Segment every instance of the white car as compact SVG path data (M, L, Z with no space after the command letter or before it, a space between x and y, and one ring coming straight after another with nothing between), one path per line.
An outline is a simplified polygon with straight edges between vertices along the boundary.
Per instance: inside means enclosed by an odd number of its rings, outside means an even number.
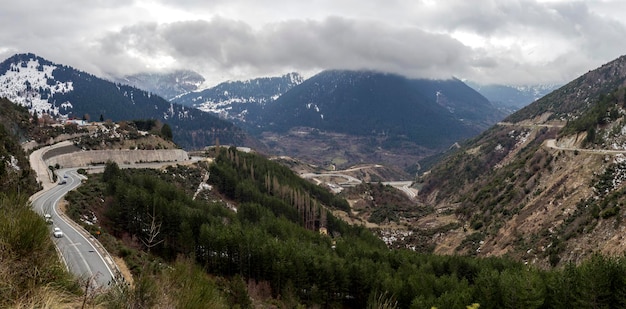
M53 236L57 238L60 238L64 236L64 235L60 228L56 227L55 227L53 232Z
M44 218L46 223L48 224L52 224L53 222L52 218L50 214L44 214Z

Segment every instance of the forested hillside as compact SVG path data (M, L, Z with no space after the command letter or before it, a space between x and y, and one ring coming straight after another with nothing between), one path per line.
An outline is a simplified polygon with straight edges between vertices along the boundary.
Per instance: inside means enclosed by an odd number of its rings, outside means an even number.
M125 257L134 273L140 277L146 275L145 261L156 258L169 262L185 255L209 273L227 280L229 305L248 308L262 300L288 307L296 305L359 308L385 306L389 308L462 308L477 303L482 308L563 308L625 304L626 260L595 257L579 266L569 265L559 270L546 271L501 258L477 258L420 254L407 250L390 250L367 229L338 221L327 209L344 208L343 202L335 200L293 175L288 169L254 154L245 154L232 149L222 149L212 165L201 167L172 167L163 171L145 170L122 170L110 163L103 174L94 176L70 198L74 212L93 211L99 216L104 240L111 234L119 239L110 250ZM213 187L198 194L199 180L210 170L209 182ZM243 290L234 283L242 281L248 284ZM328 234L320 233L319 226L326 226Z
M19 142L20 139L25 140L29 138L35 129L35 126L26 108L17 106L5 98L0 98L0 184L3 192L10 193L21 193L29 195L35 192L38 188L34 174L30 168L30 164L26 155Z
M363 71L331 71L321 72L284 94L272 104L264 107L259 107L260 111L250 113L259 119L249 119L257 125L256 131L285 132L294 127L311 127L319 130L385 139L385 145L397 147L406 142L411 142L431 148L447 147L460 139L475 135L504 117L504 114L491 105L485 98L459 80L434 80L410 79L397 75Z

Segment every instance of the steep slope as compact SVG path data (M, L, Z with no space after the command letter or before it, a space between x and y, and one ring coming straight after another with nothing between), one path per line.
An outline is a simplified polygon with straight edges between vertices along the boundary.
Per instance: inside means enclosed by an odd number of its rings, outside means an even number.
M116 80L117 83L126 84L151 92L160 96L167 100L171 100L177 97L196 90L206 80L201 75L193 71L187 70L178 70L173 72L163 73L142 73L126 76Z
M620 254L626 250L626 245L621 239L623 213L620 208L626 201L623 197L625 127L624 90L626 58L622 57L580 77L521 110L466 144L432 169L431 173L424 176L420 196L423 202L434 207L439 212L454 213L462 227L439 236L435 252L486 255L508 255L524 261L547 266L581 261L594 252Z
M12 101L28 108L33 113L72 117L98 119L99 117L116 121L138 119L157 119L170 125L177 143L186 148L199 148L213 144L218 138L222 144L244 144L247 138L243 131L231 124L207 113L168 102L160 97L127 85L116 84L66 66L58 65L32 54L18 54L0 63L0 95L8 98Z
M325 71L307 80L281 96L274 103L249 109L248 127L252 130L274 149L284 154L297 157L305 157L319 164L327 164L384 163L403 168L414 164L418 159L446 148L463 139L474 136L505 116L493 106L486 99L459 80L412 80L397 75L372 72L344 71Z
M199 91L188 93L174 99L171 101L187 106L195 107L203 111L209 112L220 115L220 117L233 120L239 123L246 124L249 106L264 105L277 99L278 97L292 88L303 82L303 77L296 73L290 73L279 77L268 77L242 81L228 81L211 88Z
M39 188L27 157L19 142L28 139L34 128L27 110L23 107L14 104L5 98L0 98L0 186L3 192L9 194L21 193L26 194L32 194Z

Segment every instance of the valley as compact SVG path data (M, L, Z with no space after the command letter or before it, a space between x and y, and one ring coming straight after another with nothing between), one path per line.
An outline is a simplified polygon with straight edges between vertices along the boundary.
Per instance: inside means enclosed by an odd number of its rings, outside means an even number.
M86 234L105 235L102 243L117 261L125 261L134 281L141 280L146 260L157 258L172 262L175 256L194 256L190 262L228 279L226 285L242 282L232 275L244 276L247 284L268 284L268 290L289 293L306 304L352 303L363 305L366 301L354 285L353 277L363 275L352 262L370 259L354 252L369 251L375 256L403 254L433 258L475 257L479 261L504 257L539 272L557 271L568 265L584 265L598 253L611 259L626 251L626 241L622 238L626 185L626 89L618 87L606 95L600 83L571 95L574 84L568 84L505 119L498 109L458 80L442 81L414 80L371 72L326 71L309 80L295 82L294 76L265 80L272 86L265 99L239 100L235 88L251 91L263 83L227 83L220 85L224 101L204 100L204 109L238 103L236 114L219 114L242 126L209 127L193 122L169 126L168 116L192 121L196 112L166 112L165 118L157 119L95 122L61 117L63 124L38 109L26 122L34 126L22 137L26 150L42 162L32 164L42 189L58 189L56 170L71 167L82 168L88 179L67 197L67 215L81 224ZM185 131L194 143L206 143L206 132L216 144L193 150L194 158L177 144L176 130L192 126L200 131ZM331 289L298 265L304 261L316 271L335 272L331 285L341 286L344 292L319 297ZM45 60L32 58L19 67L27 74ZM399 298L405 308L416 300L409 292ZM347 264L351 276L325 266ZM296 244L294 238L312 240L307 250ZM621 59L599 69L617 71ZM10 81L21 81L14 63ZM315 296L301 291L314 288L324 292ZM279 297L267 291L262 302ZM81 83L63 93L70 97ZM444 300L439 296L431 296L430 304ZM286 283L281 278L307 277ZM385 290L393 290L388 281L381 283ZM572 83L577 84L590 78L585 75ZM554 104L555 97L565 101L563 105ZM280 95L271 95L276 89L286 91ZM396 269L393 276L404 274L404 270ZM590 72L593 77L610 75ZM293 284L301 292L290 292ZM255 262L245 260L255 255Z
M404 169L417 165L419 160L436 153L436 151L409 141L401 143L402 147L396 146L392 148L385 145L388 138L384 137L369 137L333 132L326 132L308 128L297 128L284 134L268 132L264 132L260 139L271 150L274 155L280 155L294 157L311 164L327 170L349 168L353 166L370 162L378 162L373 164L385 165L389 169L385 174L385 180L404 180L412 178Z

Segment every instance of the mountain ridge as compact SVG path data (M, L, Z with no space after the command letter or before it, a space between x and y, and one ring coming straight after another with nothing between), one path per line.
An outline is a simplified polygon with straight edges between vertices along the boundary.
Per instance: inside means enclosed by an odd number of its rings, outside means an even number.
M215 143L218 138L223 144L242 145L246 143L255 144L254 140L249 137L240 129L232 124L207 113L170 102L149 92L131 86L113 83L70 67L56 64L33 54L17 54L0 63L0 94L38 114L49 113L55 116L63 115L69 117L97 119L99 117L113 120L156 119L170 124L176 141L180 145L189 149L198 149Z
M187 93L195 91L205 82L205 78L197 72L189 70L177 70L172 72L162 73L140 73L126 76L114 79L115 82L130 85L156 94L169 101Z
M283 94L304 81L304 78L298 73L293 72L277 77L265 77L252 79L241 81L227 81L210 88L186 93L171 100L186 106L194 107L206 112L210 112L216 114L225 119L229 119L241 125L247 121L246 116L251 105L263 105L271 103Z

